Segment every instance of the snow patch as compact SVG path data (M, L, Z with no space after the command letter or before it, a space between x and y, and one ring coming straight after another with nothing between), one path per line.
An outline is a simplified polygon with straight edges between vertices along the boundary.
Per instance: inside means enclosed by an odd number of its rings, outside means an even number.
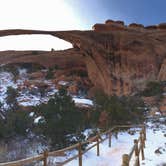
M64 81L59 81L58 83L59 85L63 85L64 86L68 84L70 82Z
M88 105L92 105L91 106L93 105L93 101L89 99L86 99L73 97L74 102L77 103Z
M36 124L40 122L44 122L44 117L40 116L34 119L34 123Z

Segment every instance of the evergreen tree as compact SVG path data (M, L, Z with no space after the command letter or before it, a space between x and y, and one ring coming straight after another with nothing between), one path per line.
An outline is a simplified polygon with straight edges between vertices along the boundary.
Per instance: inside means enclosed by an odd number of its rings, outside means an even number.
M7 94L6 101L7 105L8 105L10 110L17 110L18 109L18 105L17 98L18 94L17 90L10 86L7 88L6 96Z
M110 124L130 122L133 122L131 121L137 122L141 117L142 119L144 104L142 100L136 96L126 96L120 97L113 95L115 96L108 96L102 92L98 92L95 96L94 101L95 105L95 109L100 112L105 111L107 112L109 116L109 120Z
M81 131L83 122L83 116L82 112L78 111L75 106L75 104L70 95L67 94L67 90L65 88L61 88L58 93L55 94L54 98L50 99L47 104L42 104L38 109L45 120L45 123L40 123L39 126L41 129L40 131L49 139L51 139L52 144L54 148L61 148L65 146L67 146L71 144L71 139L75 133L79 133Z

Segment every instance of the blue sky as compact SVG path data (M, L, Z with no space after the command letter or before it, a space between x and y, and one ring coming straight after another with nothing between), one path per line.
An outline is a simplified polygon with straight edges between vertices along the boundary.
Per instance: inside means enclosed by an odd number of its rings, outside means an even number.
M89 27L95 23L98 22L103 22L107 19L119 20L123 20L128 24L134 22L141 23L145 25L148 25L157 24L161 22L166 22L166 0L66 0L66 2L70 5L71 5L73 10L76 15L79 15L79 19L81 19L84 24L82 25L85 27Z
M36 29L55 30L90 29L96 23L101 23L108 19L119 20L124 20L128 24L134 22L141 23L145 25L157 24L161 22L166 22L166 0L0 0L0 29L17 28Z

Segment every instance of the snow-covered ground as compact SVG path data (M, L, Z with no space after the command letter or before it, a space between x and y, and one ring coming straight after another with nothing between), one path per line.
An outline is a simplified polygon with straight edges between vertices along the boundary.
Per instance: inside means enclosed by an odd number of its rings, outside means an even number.
M6 144L6 142L0 142L1 147L0 152L0 163L9 161L18 160L24 158L26 158L37 155L40 153L42 153L48 146L46 141L41 138L34 135L32 136L27 138L23 137L19 137L19 136L10 140L11 141Z
M145 160L141 162L141 165L150 166L165 166L166 164L166 117L160 117L158 118L148 122L147 125L147 136L145 152Z
M122 155L125 154L129 154L130 151L133 145L133 140L138 138L140 129L138 128L134 128L126 131L120 132L119 131L118 138L116 138L113 134L112 138L111 147L108 146L108 140L104 141L100 146L100 156L97 156L96 151L97 153L96 147L95 147L83 155L83 166L91 166L93 163L93 166L121 166L122 162ZM147 139L145 145L146 146L144 150L145 156L145 160L141 160L140 164L143 166L165 166L166 162L166 117L158 117L158 121L157 119L153 120L148 120L146 124L147 126L147 130L146 135L147 133ZM50 157L49 160L48 165L51 166L55 164L55 162L61 162L68 158L72 157L73 155L78 154L78 150L73 150L73 151L66 153L68 157ZM76 159L65 165L68 166L78 166L78 159ZM34 150L38 149L41 153L44 149L44 145L38 145L39 147L33 145ZM31 153L26 156L33 156L37 154L37 152L31 152ZM35 166L42 166L42 162L38 162L40 163L35 164ZM134 162L134 158L132 158L130 165L132 166ZM86 134L92 130L86 130L85 133ZM15 154L13 152L9 155L15 155Z
M138 139L139 135L139 129L130 129L134 131L135 131L134 135L130 135L128 131L118 133L118 139L116 139L113 135L112 140L112 145L110 149L108 146L108 140L107 140L101 144L100 145L100 156L97 156L96 153L97 152L96 147L95 147L83 155L83 166L91 166L92 164L95 166L121 166L122 162L122 155L125 154L129 154L133 145L133 141L134 139ZM148 120L147 125L147 130L146 135L147 133L146 147L144 150L145 156L145 160L141 161L141 165L144 166L165 166L166 162L166 117L158 117L157 120ZM76 159L65 165L68 166L77 166L78 164L78 159ZM57 162L64 161L65 157L57 157L59 158L55 158L51 161ZM76 150L68 154L67 158L71 157L75 154L79 154ZM134 161L134 157L133 157L130 163L131 166L133 165Z
M7 108L6 102L5 101L7 89L8 87L12 87L15 89L19 89L17 88L22 87L22 90L18 90L19 94L17 101L18 101L20 105L25 106L32 106L40 104L40 103L48 101L48 99L58 90L56 90L54 85L53 84L49 86L51 87L44 97L40 97L42 96L39 94L35 94L35 95L30 93L29 89L24 84L25 81L29 79L27 76L26 70L24 68L23 70L19 70L19 79L15 81L14 82L12 73L4 71L5 72L0 72L0 102L3 103L4 108ZM47 81L48 82L41 80L39 81L44 82L48 84L51 84L51 82ZM39 88L35 86L31 88L38 90L37 89Z
M7 72L0 72L0 102L3 103L5 108L7 107L5 106L7 106L5 102L5 98L7 97L6 95L7 87L12 86L10 87L17 88L17 86L13 81L13 75L11 73Z
M12 73L5 71L0 71L0 101L3 105L4 108L7 108L7 105L5 101L7 88L10 87L14 87L12 88L18 89L19 95L17 98L18 103L23 106L33 106L41 104L39 103L44 103L48 101L57 91L57 90L54 84L49 80L35 80L37 81L49 85L49 88L44 96L41 96L39 92L38 91L38 87L36 86L30 87L31 89L30 91L29 87L26 87L25 82L28 81L29 81L28 75L26 69L20 69L19 72L19 79L16 80L16 82L14 82ZM73 99L76 104L85 106L89 105L93 105L92 101L88 99L80 98L74 96ZM30 92L32 89L35 94L34 94ZM20 91L19 87L23 88ZM64 83L64 81L60 81L63 83Z
M83 98L73 97L74 102L80 104L92 106L93 104L92 100Z
M100 154L99 158L96 154L96 148L94 148L83 155L83 166L91 166L92 164L95 166L120 166L122 162L121 158L124 153L129 153L133 145L133 140L139 137L138 130L134 135L130 135L127 131L125 132L120 132L117 139L114 137L112 137L112 146L110 149L108 146L108 139L100 145ZM147 136L145 152L145 160L141 161L141 165L150 166L162 166L166 165L166 117L161 117L161 115L158 115L158 120L150 119L147 120ZM4 108L8 107L5 102L7 87L11 86L16 89L22 85L27 78L28 80L26 70L20 70L20 76L18 80L14 83L13 76L10 72L2 71L0 73L0 102L4 104ZM37 105L43 102L47 102L50 97L57 91L55 86L51 82L47 81L47 83L51 85L51 87L44 97L38 94L32 94L25 88L24 92L19 90L19 96L17 99L20 105L27 106L33 105ZM88 99L80 98L73 96L73 100L77 103L85 105L93 105L92 101ZM78 160L74 160L67 164L67 166L78 166ZM56 158L52 159L57 162L65 159L63 158ZM37 123L42 117L37 117L34 122ZM75 151L69 154L68 157L79 152ZM34 116L31 113L30 116ZM32 88L37 88L36 86Z
M108 145L108 140L107 140L100 145L100 156L97 156L96 153L97 152L96 147L91 150L84 155L83 158L83 166L91 166L92 163L95 166L120 166L122 163L122 158L121 160L122 155L129 152L133 145L133 140L138 138L138 132L135 133L137 134L131 135L126 132L120 132L118 135L118 139L115 138L117 137L112 137L112 145L110 149ZM78 164L78 160L73 160L73 161L66 165L67 166L77 166Z

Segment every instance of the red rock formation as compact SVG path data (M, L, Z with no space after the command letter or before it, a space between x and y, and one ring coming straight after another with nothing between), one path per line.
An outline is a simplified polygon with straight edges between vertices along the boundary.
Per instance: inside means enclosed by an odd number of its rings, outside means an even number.
M150 26L146 26L145 29L150 30L156 30L158 27L156 25L152 25Z
M119 21L107 20L106 19L105 24L111 25L112 24L120 25L124 26L125 25L123 21L117 20Z
M111 31L124 30L127 28L125 27L123 22L121 21L111 22L113 21L106 21L106 24L96 24L91 28L96 31L101 31L99 32L104 31Z
M166 59L165 59L162 64L160 68L160 70L158 76L158 80L163 81L165 81L166 79Z
M69 50L59 51L19 51L1 51L0 54L0 60L1 64L5 64L24 63L34 63L39 64L45 67L50 67L55 65L58 66L60 65L61 68L80 67L85 67L85 64L82 55L76 50L78 49L67 49Z
M144 28L144 26L142 24L132 23L131 24L130 23L128 27L139 28Z
M30 74L29 75L30 79L38 79L45 78L46 74L40 71L36 71L38 72L34 72Z
M119 21L116 21L114 22L123 26L125 25L123 21L117 20Z
M165 63L162 62L166 59L166 30L157 28L157 29L150 30L142 27L143 30L140 30L112 23L107 22L107 24L95 24L95 31L44 31L22 30L12 30L0 31L0 36L12 35L27 34L49 34L72 43L75 48L68 51L62 51L60 54L59 52L54 56L47 52L48 53L39 54L38 56L34 55L25 56L21 55L10 56L10 58L6 58L8 56L5 51L2 58L2 52L0 56L0 61L3 63L11 63L11 61L20 62L30 61L34 61L44 65L44 66L48 66L51 64L55 64L59 57L58 64L66 65L66 67L70 68L76 65L80 66L86 64L88 75L93 84L95 88L99 88L105 91L109 95L115 94L120 95L128 95L139 90L143 88L148 81L153 81L159 79L165 81L166 76L165 69ZM13 60L9 59L13 57Z
M158 26L159 29L166 29L166 23L160 23Z
M111 19L107 20L106 19L105 24L111 24L115 22L114 20L109 20Z

